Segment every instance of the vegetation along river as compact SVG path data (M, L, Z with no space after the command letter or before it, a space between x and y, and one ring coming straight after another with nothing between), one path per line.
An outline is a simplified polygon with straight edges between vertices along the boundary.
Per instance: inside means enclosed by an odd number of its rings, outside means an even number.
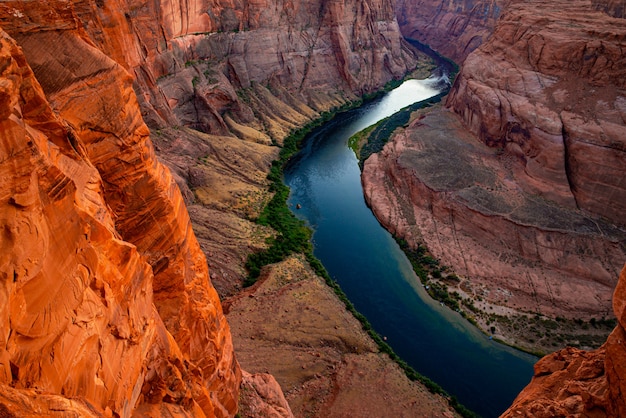
M537 358L492 341L455 312L432 300L425 292L406 257L393 238L378 222L366 204L363 196L357 159L347 144L349 137L368 126L410 104L439 94L436 79L410 80L381 97L357 109L341 114L307 136L300 152L294 156L285 170L285 183L292 189L288 203L296 215L307 222L313 229L314 253L355 306L369 321L374 329L385 338L396 353L417 371L436 382L468 408L485 417L498 416L509 406L519 391L530 381L533 365Z

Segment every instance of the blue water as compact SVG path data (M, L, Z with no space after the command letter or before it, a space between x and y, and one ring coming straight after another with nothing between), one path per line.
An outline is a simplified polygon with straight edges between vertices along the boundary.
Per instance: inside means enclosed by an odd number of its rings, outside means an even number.
M342 114L309 135L302 150L292 160L285 171L285 182L291 189L289 204L297 216L307 221L313 229L314 254L320 259L333 279L337 281L358 311L365 315L376 331L385 337L396 353L420 373L432 379L467 407L485 417L494 417L504 412L519 392L530 380L536 358L490 340L456 313L429 298L420 284L404 254L391 236L378 222L364 201L357 158L347 145L348 137L411 103L425 99L438 93L435 82L411 80L379 99L351 112ZM299 203L302 209L294 209Z

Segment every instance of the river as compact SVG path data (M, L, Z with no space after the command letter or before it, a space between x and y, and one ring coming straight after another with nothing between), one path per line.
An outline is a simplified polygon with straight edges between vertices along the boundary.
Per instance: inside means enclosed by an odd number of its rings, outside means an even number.
M456 313L434 301L426 294L406 257L392 237L378 222L364 201L357 158L346 144L350 136L368 126L410 104L438 94L437 80L408 80L391 92L354 110L339 115L313 132L305 139L302 150L292 158L285 170L285 182L291 189L289 204L296 216L306 221L313 229L314 254L323 264L332 278L336 280L358 311L365 315L375 330L384 337L397 354L416 370L436 382L468 408L485 417L497 417L510 405L517 394L530 381L537 358L492 341Z

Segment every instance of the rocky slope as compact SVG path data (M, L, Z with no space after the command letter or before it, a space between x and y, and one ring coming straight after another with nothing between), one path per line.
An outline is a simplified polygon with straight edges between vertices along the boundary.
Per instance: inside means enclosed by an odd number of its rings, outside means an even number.
M544 417L565 416L572 417L603 416L614 417L623 416L626 412L626 403L623 397L626 372L624 368L626 352L623 341L626 341L624 308L626 299L626 268L623 269L615 291L613 307L619 323L604 345L596 351L590 352L569 348L557 352L541 359L535 366L535 374L532 381L520 394L502 417Z
M496 314L505 316L518 312L545 314L553 318L589 319L611 316L611 297L617 275L626 258L626 234L623 223L625 196L624 184L626 122L623 53L626 31L625 20L608 16L598 2L554 2L533 1L514 3L505 9L491 39L468 57L447 100L448 109L439 109L418 118L377 156L366 161L362 179L368 201L383 224L413 245L424 241L434 256L461 276L461 281L448 279L448 285L475 302L475 306L484 311L482 326L488 329ZM536 335L498 323L496 333L514 344L523 336L527 347L550 351L541 341L558 344L541 329ZM559 337L559 342L586 346L582 339Z
M408 38L417 40L423 43L459 64L463 62L468 55L485 42L493 32L497 20L510 0L397 0L396 5L396 15L403 35Z
M404 372L395 364L389 362L387 356L381 353L352 314L346 311L344 306L320 277L316 276L303 257L293 256L283 262L266 269L258 282L225 303L225 311L233 330L233 338L239 360L244 368L250 371L260 373L269 371L278 381L295 416L304 417L362 417L377 416L412 417L416 416L443 417L455 416L444 399L429 392L420 384L407 382ZM241 414L247 417L268 416L257 413L255 408L242 407Z

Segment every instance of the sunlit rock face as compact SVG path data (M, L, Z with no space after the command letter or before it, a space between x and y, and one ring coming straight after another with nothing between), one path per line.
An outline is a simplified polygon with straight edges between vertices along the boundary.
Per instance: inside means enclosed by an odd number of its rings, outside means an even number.
M168 170L157 161L127 71L97 48L87 39L69 2L46 2L38 13L30 2L5 2L1 5L2 25L20 45L2 32L2 110L1 114L2 228L0 275L2 282L2 376L4 406L18 416L50 410L74 411L81 415L116 414L123 417L138 414L192 416L230 416L236 412L241 373L234 357L229 328L222 313L220 302L210 283L206 261L193 234L183 200Z

